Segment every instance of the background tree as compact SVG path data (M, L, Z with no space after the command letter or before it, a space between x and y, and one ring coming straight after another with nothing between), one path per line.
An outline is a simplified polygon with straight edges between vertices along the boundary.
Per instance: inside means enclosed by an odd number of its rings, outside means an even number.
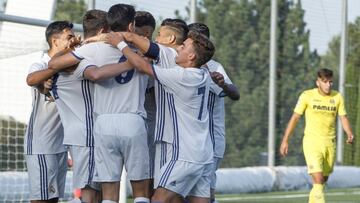
M74 23L78 23L82 24L82 18L85 13L87 10L87 6L84 0L57 0L56 10L54 19L57 20L66 20Z
M345 102L349 119L356 137L355 136L355 140L360 140L360 101L359 97L360 93L360 68L359 70L360 64L360 16L354 21L356 22L348 24L348 35L346 69L345 94ZM340 36L335 36L329 44L328 50L324 56L322 56L321 66L325 68L330 68L336 73L338 72L340 53ZM346 145L344 140L345 149L344 147L344 165L353 165L360 166L360 142L358 141L351 145ZM334 86L337 90L338 84L338 75L336 74Z
M356 136L355 140L357 140L353 146L349 145L345 145L344 164L360 166L360 109L360 101L359 97L360 93L360 55L360 17L358 17L355 22L348 25L348 52L346 68L346 80L345 89L346 105L348 113L349 118L351 122L354 132Z
M211 31L211 37L216 46L215 59L222 63L234 83L240 88L241 98L239 102L226 101L226 123L227 149L223 163L224 167L237 167L253 165L262 165L266 164L268 122L268 96L270 15L270 1L230 0L225 1L217 0L204 0L200 9L203 22L209 26ZM314 77L319 60L319 56L309 48L309 32L305 30L304 13L300 3L284 0L279 0L278 17L278 44L277 73L278 81L277 86L278 90L277 95L277 144L290 117L300 92L314 86ZM303 133L303 121L297 128L291 141L290 157L285 160L276 159L277 164L304 164L301 146L301 141Z

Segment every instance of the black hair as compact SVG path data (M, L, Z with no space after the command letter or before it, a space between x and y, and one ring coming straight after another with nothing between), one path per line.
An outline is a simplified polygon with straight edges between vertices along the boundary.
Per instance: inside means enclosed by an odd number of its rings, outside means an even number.
M210 35L210 32L208 26L203 23L193 23L188 25L189 30L197 31L198 32L208 37L209 39Z
M136 11L135 18L135 25L136 27L149 26L155 29L156 24L155 19L152 14L146 11Z
M195 64L196 67L200 67L205 64L213 57L215 50L215 48L213 44L208 37L198 32L194 31L190 31L188 37L188 38L193 40L192 45L194 49L196 55Z
M324 69L320 69L317 73L317 77L323 79L329 79L333 77L333 71L329 69L323 68Z
M65 28L66 29L71 29L73 28L73 24L67 21L54 21L47 26L45 34L47 42L48 43L50 48L52 47L51 39L55 34L59 34L63 32Z
M109 25L111 30L116 32L119 31L127 31L127 29L130 23L134 22L135 12L135 10L133 6L126 4L114 4L109 10L107 16L107 21Z
M180 19L172 19L168 18L164 20L163 20L161 24L161 26L166 26L172 29L178 33L179 35L179 37L177 37L177 44L180 44L186 40L189 30L188 26L187 26L186 22Z

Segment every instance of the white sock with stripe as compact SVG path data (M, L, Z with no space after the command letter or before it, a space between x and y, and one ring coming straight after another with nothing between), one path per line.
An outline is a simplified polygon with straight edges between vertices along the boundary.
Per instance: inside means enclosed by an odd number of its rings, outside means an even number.
M134 203L150 203L150 199L148 198L142 197L138 197L134 199Z
M102 200L102 202L100 203L117 203L117 202L110 200Z

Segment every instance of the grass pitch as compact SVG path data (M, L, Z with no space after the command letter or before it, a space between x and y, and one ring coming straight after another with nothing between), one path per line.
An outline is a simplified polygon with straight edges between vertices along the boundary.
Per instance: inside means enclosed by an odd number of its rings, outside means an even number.
M309 191L292 191L290 192L275 192L263 193L243 194L221 195L216 196L218 202L221 203L246 203L244 202L251 203L304 203L308 202L308 197ZM326 189L325 194L327 203L360 203L360 188L350 188L346 189Z

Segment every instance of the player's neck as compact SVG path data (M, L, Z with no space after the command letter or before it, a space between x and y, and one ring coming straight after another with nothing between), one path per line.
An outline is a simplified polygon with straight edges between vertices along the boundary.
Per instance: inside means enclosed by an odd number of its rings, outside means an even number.
M176 50L180 45L176 44L168 44L167 46Z
M51 59L58 51L55 49L49 49L47 53Z
M321 96L329 96L331 94L331 90L330 89L329 93L327 93L323 92L320 88L317 88L318 92Z
M199 68L197 67L196 67L194 63L190 61L186 61L188 62L184 62L178 63L178 65L184 68Z

